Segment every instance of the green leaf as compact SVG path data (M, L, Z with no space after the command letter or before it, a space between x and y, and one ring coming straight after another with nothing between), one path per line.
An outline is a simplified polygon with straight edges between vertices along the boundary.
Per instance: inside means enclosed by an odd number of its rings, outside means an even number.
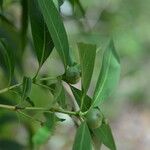
M101 142L111 150L116 150L115 142L114 141L110 126L107 124L103 122L103 124L98 128L93 130L94 134L96 135L100 142Z
M87 122L83 122L77 130L76 137L75 135L75 140L73 146L73 150L92 150L92 141L91 137L90 132L86 123Z
M93 144L94 150L100 150L102 144L100 140L101 139L96 138L98 137L92 133L91 133Z
M24 100L30 95L32 83L32 79L29 77L24 76L23 81L23 86L22 99Z
M70 87L75 98L77 103L78 103L79 107L81 105L82 93L82 91L72 86L70 86ZM92 101L90 97L87 95L85 97L84 103L82 109L82 111L86 111L90 108L91 104L91 100Z
M7 40L3 40L5 39L1 40L0 41L0 58L1 58L0 62L3 67L4 65L6 69L6 73L7 71L9 75L9 84L11 84L12 77L14 72L15 63L14 56L13 52L11 48L8 44Z
M39 85L33 84L32 85L32 89L30 95L30 99L33 100L34 103L36 107L43 107L48 109L52 107L53 105L52 106L53 102L53 96L50 90L50 89L47 88L47 87Z
M86 13L87 12L83 9L85 8L83 7L81 2L79 1L81 0L75 0L74 8L74 12L75 16L77 16L79 18L84 18Z
M33 142L35 146L39 146L47 142L52 135L53 132L55 127L56 121L58 121L58 120L54 113L47 113L46 115L45 113L46 121L42 127L40 128L39 129L35 134L32 139Z
M39 5L42 13L44 17L44 19L47 25L49 31L53 40L55 47L59 54L62 59L65 66L65 67L70 64L69 55L69 48L67 36L63 23L59 14L56 7L55 6L52 0L38 0Z
M54 99L53 103L59 102L58 103L62 108L66 108L67 107L66 102L66 100L65 91L61 81L59 81L54 85L53 90Z
M28 21L28 0L21 0L22 11L21 22L21 42L22 48L24 51L25 45L26 47L27 35Z
M57 101L60 106L65 109L66 107L67 109L66 98L65 91L63 85L61 91L61 92L59 96L57 97Z
M92 106L94 107L99 106L101 102L107 98L111 94L113 90L116 86L118 82L120 75L120 64L119 59L115 50L114 44L112 40L104 53L102 64L101 72L100 72L97 83L93 98L93 102Z
M82 87L85 94L86 94L87 90L88 90L91 80L91 79L93 72L95 59L96 51L96 45L89 44L79 43L78 44L79 54L80 58L81 68L82 80L81 78L82 82Z
M51 36L48 31L48 30L44 21L44 19L40 11L37 0L29 0L29 10L31 26L32 33L35 49L36 54L39 62L39 65L42 66L42 65L46 60L48 58L54 47L54 45Z
M59 9L59 2L58 1L60 0L52 0L54 4L57 9L58 11Z

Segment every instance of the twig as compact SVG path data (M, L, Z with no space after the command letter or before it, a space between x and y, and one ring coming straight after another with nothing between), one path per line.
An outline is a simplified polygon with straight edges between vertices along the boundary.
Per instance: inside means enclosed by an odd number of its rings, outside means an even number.
M64 113L62 114L74 115L78 116L79 112L69 111L57 108L51 108L49 109L41 107L24 107L14 106L10 105L0 104L0 108L8 109L9 110L14 111L27 110L36 111L51 112Z
M8 87L1 90L0 89L0 94L1 94L13 89L22 85L22 83L21 83L11 86Z

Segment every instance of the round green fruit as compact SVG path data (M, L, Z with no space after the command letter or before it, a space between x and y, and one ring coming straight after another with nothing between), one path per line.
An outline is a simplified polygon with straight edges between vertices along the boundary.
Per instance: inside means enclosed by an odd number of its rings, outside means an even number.
M103 117L103 116L99 109L97 108L92 108L86 115L86 121L89 127L89 128L94 129L98 128L102 123Z
M80 70L78 66L79 65L75 65L75 66L68 67L65 74L63 76L63 80L67 82L67 83L74 84L75 84L79 81L80 77Z

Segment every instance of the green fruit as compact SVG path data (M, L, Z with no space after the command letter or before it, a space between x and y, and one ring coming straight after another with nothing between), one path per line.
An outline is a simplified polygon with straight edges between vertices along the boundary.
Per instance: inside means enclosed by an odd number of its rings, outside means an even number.
M97 108L92 108L86 115L86 121L89 127L89 128L94 129L98 128L102 123L103 117L103 116L99 109Z
M68 67L65 74L63 76L63 80L67 82L67 83L74 84L75 84L79 81L80 77L80 67L79 69L78 65L73 65L75 66Z

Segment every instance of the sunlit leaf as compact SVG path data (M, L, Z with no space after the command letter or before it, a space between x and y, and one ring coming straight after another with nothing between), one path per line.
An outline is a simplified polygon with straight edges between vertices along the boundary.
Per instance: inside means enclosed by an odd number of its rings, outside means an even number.
M119 59L115 50L114 44L112 40L104 53L102 64L102 66L98 79L95 91L94 93L93 102L92 106L95 107L95 106L99 106L103 100L104 100L110 96L110 95L113 91L117 84L120 76L120 64Z
M82 80L81 78L82 82L82 87L84 91L84 93L86 93L89 87L91 80L91 79L93 72L95 59L96 51L96 45L89 44L79 43L78 44L79 54L80 58L81 68Z
M73 150L92 150L92 141L91 137L90 132L86 123L87 122L83 122L79 127L77 130L76 137L75 135L75 140L73 146Z
M52 51L54 47L53 40L52 42L51 36L48 31L48 30L44 21L44 19L40 11L37 0L29 0L29 10L31 26L32 33L35 49L35 50L39 63L40 67L43 64L48 57Z
M47 25L49 31L53 40L55 47L59 54L62 59L65 66L65 67L70 64L69 55L69 48L68 41L65 29L63 23L59 14L56 7L55 6L52 0L38 0L38 1L40 8L41 11L44 17L44 19Z
M103 121L103 124L98 128L93 130L94 134L96 135L100 142L101 142L111 150L116 150L116 148L115 144L111 130L111 129L108 123L104 123Z

